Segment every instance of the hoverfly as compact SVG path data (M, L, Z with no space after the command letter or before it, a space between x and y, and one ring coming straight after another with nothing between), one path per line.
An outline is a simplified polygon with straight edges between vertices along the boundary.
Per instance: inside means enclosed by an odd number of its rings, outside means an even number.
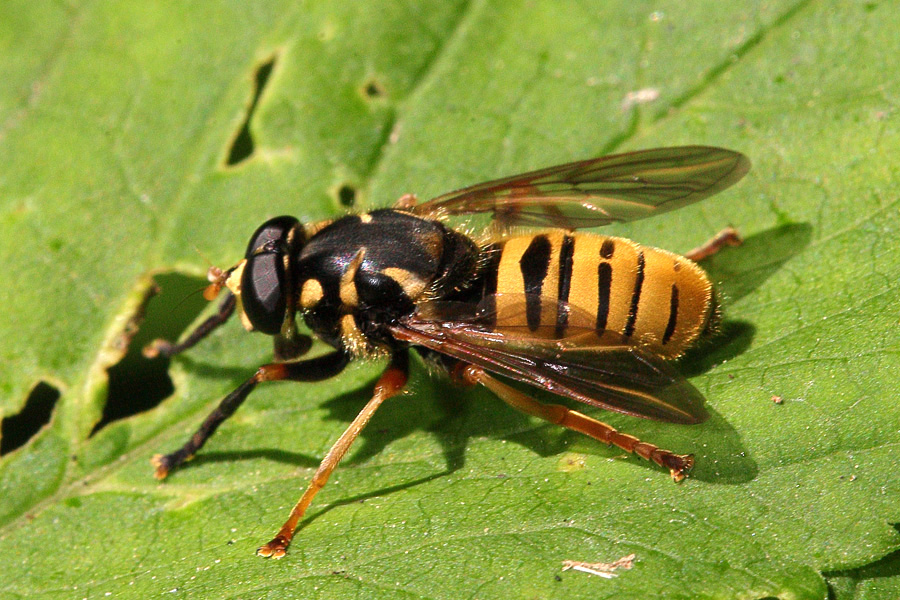
M190 348L237 311L245 327L274 337L275 362L265 365L219 403L183 448L153 458L159 480L192 456L262 381L318 381L337 375L354 357L389 356L389 365L377 382L371 399L331 448L277 536L257 550L262 557L282 557L305 510L382 402L402 391L408 379L409 352L412 348L459 383L484 385L512 407L626 450L668 469L678 482L693 465L692 455L680 455L622 433L597 420L563 406L538 402L495 376L517 381L587 404L640 417L689 425L706 419L702 395L668 364L713 328L719 313L711 282L694 261L735 238L728 233L684 257L620 238L574 232L578 229L630 221L677 209L712 195L736 183L751 167L744 155L715 147L688 146L647 150L570 163L468 187L421 203L412 195L403 196L393 207L305 226L289 215L266 220L251 236L244 259L226 272L211 267L207 300L228 289L218 311L178 344L157 340L146 351L171 356ZM477 240L445 224L448 217L489 212L494 222ZM298 313L312 332L335 350L316 358L300 360L312 341L297 331ZM529 233L523 226L544 228Z

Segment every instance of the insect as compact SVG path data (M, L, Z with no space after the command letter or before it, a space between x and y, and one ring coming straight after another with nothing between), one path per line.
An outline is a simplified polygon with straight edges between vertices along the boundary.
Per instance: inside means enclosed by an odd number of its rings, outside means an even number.
M690 424L706 419L702 396L669 364L713 328L719 311L710 280L693 261L736 239L732 230L684 257L624 239L574 231L581 228L634 220L677 209L712 195L736 183L750 168L749 160L739 153L714 147L690 146L647 150L571 163L472 186L421 203L412 195L403 196L393 207L305 226L289 215L266 220L252 235L243 260L226 271L210 268L209 301L226 289L218 311L177 344L157 339L145 353L172 356L190 348L238 311L245 328L273 336L275 361L264 365L224 399L180 450L152 458L159 480L191 457L262 381L318 381L335 376L354 358L381 355L390 360L366 405L332 447L277 535L257 551L263 557L283 557L306 508L383 401L401 392L407 382L410 349L463 385L484 385L512 407L626 450L668 469L678 482L693 465L692 455L679 455L625 434L593 418L560 405L541 403L497 376L609 410L662 421ZM493 224L477 239L445 224L450 217L489 213ZM323 356L302 360L312 340L297 331L298 314L312 333L334 349Z

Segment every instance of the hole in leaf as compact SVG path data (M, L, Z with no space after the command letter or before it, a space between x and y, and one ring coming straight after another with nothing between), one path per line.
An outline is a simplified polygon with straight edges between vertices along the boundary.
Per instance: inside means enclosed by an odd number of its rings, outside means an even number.
M17 414L3 419L0 428L0 456L5 455L23 446L39 432L41 428L50 422L53 410L60 396L58 389L42 381L37 384L30 393L22 410Z
M382 98L386 93L384 86L379 80L373 78L364 84L362 89L365 97L371 99Z
M126 355L108 370L108 394L102 417L92 431L93 435L110 423L152 409L174 392L174 386L168 372L170 359L162 356L149 359L142 355L142 348L155 339L176 340L208 304L203 298L201 293L208 281L178 273L167 273L153 276L160 292L147 302L145 312L139 328L130 341Z
M233 139L229 151L226 165L231 166L236 165L246 160L253 154L255 146L250 127L250 122L256 109L259 100L274 68L276 60L274 56L257 67L254 79L255 84L253 97L247 110L245 118L237 134Z
M345 184L340 187L337 192L339 201L342 206L351 207L355 204L357 193L355 188L351 185Z

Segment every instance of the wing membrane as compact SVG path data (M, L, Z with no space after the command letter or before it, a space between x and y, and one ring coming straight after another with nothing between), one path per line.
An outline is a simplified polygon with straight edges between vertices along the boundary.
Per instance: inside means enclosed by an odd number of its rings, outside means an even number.
M574 229L630 221L679 208L715 194L740 180L750 168L750 161L742 154L721 148L698 146L683 146L655 149L602 157L553 167L475 185L437 197L412 208L417 213L438 218L448 216L492 212L495 219L506 225L548 226Z
M587 313L568 305L570 324L563 337L549 337L550 327L531 332L526 325L516 325L514 312L520 308L511 306L498 312L462 303L434 302L423 305L423 310L391 327L393 335L397 338L481 367L487 370L581 402L634 416L679 423L698 423L707 418L702 395L661 358L640 348L611 342L613 335L599 334L587 325Z

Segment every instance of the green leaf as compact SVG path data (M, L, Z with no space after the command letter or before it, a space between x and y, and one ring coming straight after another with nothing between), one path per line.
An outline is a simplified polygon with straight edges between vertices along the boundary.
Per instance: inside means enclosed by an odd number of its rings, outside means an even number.
M197 597L562 598L895 598L900 587L898 482L900 323L897 80L893 76L900 16L891 2L499 2L60 2L6 1L0 7L0 262L6 275L0 293L0 415L20 431L37 405L49 405L49 422L0 458L0 596L7 598ZM206 264L232 266L259 222L282 213L310 222L390 202L407 191L426 197L479 181L609 152L688 143L718 145L747 153L755 167L735 189L671 215L603 230L683 253L730 224L740 229L748 243L717 255L707 266L724 291L726 316L720 336L679 365L706 397L713 417L701 426L679 426L593 412L616 427L661 446L697 456L693 477L676 486L662 470L577 435L515 413L487 393L452 389L414 363L411 393L386 402L314 503L285 559L266 562L253 551L273 535L329 447L365 402L382 363L364 363L325 383L263 385L192 461L162 484L153 480L149 457L179 447L223 396L272 356L266 339L230 323L183 357L149 367L137 352L152 335L176 336L196 314ZM608 563L632 554L635 565L611 580L561 568L565 560ZM161 274L162 295L147 302L153 274ZM147 319L134 339L135 317L146 307Z

